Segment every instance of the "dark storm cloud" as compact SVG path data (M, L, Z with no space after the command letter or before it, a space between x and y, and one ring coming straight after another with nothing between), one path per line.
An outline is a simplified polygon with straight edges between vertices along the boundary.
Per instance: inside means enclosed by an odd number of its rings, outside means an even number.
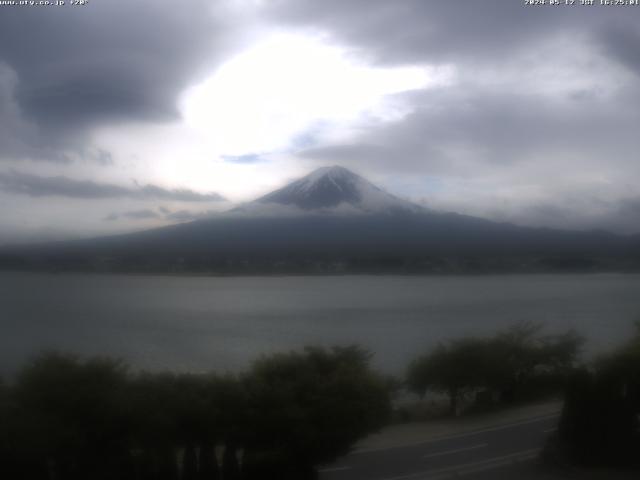
M611 57L616 59L633 71L637 74L640 74L640 52L637 47L640 41L640 30L637 25L637 23L633 24L623 23L616 23L606 28L601 32L600 39L605 50Z
M32 197L43 197L54 196L81 199L98 199L121 198L171 200L187 202L217 202L226 200L220 195L215 193L202 194L188 189L167 189L154 185L137 186L133 188L124 187L120 185L83 180L77 180L62 176L45 177L14 171L0 173L0 190L14 194L26 195Z
M205 0L192 0L188 6L166 0L111 0L94 2L83 8L3 8L0 18L0 120L4 124L12 123L18 139L10 149L4 142L0 145L0 155L20 155L51 159L57 150L68 143L79 142L86 128L106 122L139 121L162 121L177 117L176 96L206 69L210 69L223 50L224 27L210 14L212 3Z
M278 0L267 12L276 21L287 25L308 27L329 32L339 42L362 48L369 57L384 63L410 63L420 61L450 62L463 59L475 61L497 61L514 50L556 48L562 47L549 41L550 32L561 30L567 33L583 31L585 24L597 25L613 17L633 22L628 13L619 9L588 8L577 6L543 7L525 7L522 1L504 0L461 1L387 0L353 0L346 2L342 0Z

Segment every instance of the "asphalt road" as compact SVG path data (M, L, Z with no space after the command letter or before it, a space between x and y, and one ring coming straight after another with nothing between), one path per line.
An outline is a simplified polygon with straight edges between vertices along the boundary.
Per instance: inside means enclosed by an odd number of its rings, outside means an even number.
M320 480L431 480L463 477L471 479L508 478L525 478L532 469L546 438L556 427L558 414L524 420L519 422L451 436L412 445L353 453L332 465L320 469Z

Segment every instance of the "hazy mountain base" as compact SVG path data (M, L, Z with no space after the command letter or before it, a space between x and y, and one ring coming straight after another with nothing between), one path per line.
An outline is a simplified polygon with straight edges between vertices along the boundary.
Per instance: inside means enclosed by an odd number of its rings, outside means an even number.
M139 256L105 257L41 256L27 257L7 255L0 257L0 270L15 271L56 272L121 273L219 275L318 275L357 274L481 274L518 273L598 273L613 272L640 273L640 263L637 259L611 258L560 257L537 258L533 257L503 258L479 258L475 257L409 258L404 257L331 259L242 259L211 257L147 257Z
M600 272L609 271L640 272L640 239L636 236L625 237L599 231L581 232L526 228L453 214L416 214L344 216L311 216L287 218L217 218L125 235L0 250L0 268L7 270L185 273L223 274L449 273L550 272Z

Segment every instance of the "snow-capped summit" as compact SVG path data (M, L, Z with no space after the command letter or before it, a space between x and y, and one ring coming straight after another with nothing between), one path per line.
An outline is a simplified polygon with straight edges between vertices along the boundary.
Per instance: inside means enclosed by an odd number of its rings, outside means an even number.
M400 211L411 212L423 211L422 207L396 197L375 186L362 177L341 166L332 166L317 169L308 175L282 188L268 194L251 203L256 206L260 205L264 211L269 204L273 207L278 205L288 207L289 212L295 209L307 212L314 211L325 213L391 213Z

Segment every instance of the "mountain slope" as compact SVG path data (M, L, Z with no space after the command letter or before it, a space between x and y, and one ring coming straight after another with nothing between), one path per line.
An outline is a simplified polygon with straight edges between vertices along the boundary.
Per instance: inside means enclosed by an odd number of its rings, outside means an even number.
M233 273L311 273L321 271L372 272L492 272L640 270L640 239L636 236L626 237L604 232L583 232L528 228L452 213L436 213L392 196L345 169L331 167L322 169L229 213L218 217L131 234L71 242L17 248L0 252L0 268L74 270ZM297 212L293 215L272 214L278 209ZM261 215L260 206L268 209L269 214Z

